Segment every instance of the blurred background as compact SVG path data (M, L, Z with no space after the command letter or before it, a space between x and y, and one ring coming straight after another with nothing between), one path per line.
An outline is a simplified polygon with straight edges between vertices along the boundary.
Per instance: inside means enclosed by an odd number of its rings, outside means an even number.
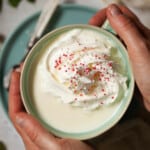
M0 49L3 45L3 44L8 37L17 27L17 26L30 16L41 10L42 6L49 0L0 0ZM110 3L120 3L120 2L126 5L133 10L145 25L146 26L150 28L150 0L60 0L61 3L73 3L82 5L98 9L98 10L106 6ZM0 150L24 150L24 146L21 139L13 127L3 107L1 105L0 107ZM149 129L149 134L150 132L149 125L140 122L142 120L138 118L136 118L136 122L131 122L132 126L132 128L135 124L143 128L143 127ZM143 118L143 114L148 114L144 111L142 111L141 115ZM128 126L127 128L125 124L124 130L128 130ZM120 135L122 131L116 127L115 130L120 130ZM138 148L135 150L140 150L140 147L136 146ZM105 146L101 146L101 148L106 148ZM150 149L150 147L148 149L144 149L142 150L146 150ZM107 146L107 142L103 142L106 144ZM136 138L138 137L135 134ZM96 138L95 141L93 142L96 142ZM104 136L107 137L107 135ZM150 114L149 117L150 119ZM143 134L143 129L142 132ZM124 149L127 150L129 149Z

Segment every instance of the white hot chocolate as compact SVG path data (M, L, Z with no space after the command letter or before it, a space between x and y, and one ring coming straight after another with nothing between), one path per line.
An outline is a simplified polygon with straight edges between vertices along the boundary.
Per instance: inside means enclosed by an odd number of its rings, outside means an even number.
M73 29L60 35L54 42L47 46L43 53L40 57L37 64L35 66L33 74L34 78L33 83L33 99L37 109L42 118L49 124L53 127L59 130L71 133L76 133L89 131L103 124L112 117L117 110L119 106L121 100L124 96L126 92L127 88L127 78L125 74L125 69L123 63L121 63L121 56L118 51L114 46L112 42L103 35L93 30L83 29Z

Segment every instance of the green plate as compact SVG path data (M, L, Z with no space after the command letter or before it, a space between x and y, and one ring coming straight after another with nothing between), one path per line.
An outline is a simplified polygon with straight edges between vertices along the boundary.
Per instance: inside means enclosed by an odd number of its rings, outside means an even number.
M34 29L36 23L39 16L40 12L39 12L24 20L8 38L5 42L3 47L0 51L0 104L7 114L8 112L8 94L7 90L3 87L4 81L4 77L9 71L13 65L18 64L24 55L27 44ZM76 24L87 24L89 19L95 14L97 10L93 8L89 8L89 7L72 4L65 4L60 6L59 6L54 15L47 28L45 32L46 33L54 29L65 25Z

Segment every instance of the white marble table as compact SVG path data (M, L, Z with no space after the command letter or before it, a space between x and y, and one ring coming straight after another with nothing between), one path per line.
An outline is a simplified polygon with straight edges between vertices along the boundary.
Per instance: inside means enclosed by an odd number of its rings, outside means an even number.
M17 9L15 8L10 7L7 3L8 2L4 0L3 10L0 14L0 34L2 34L6 36L7 39L7 37L18 25L20 23L26 18L41 9L44 4L47 0L37 0L35 4L31 4L23 0ZM24 146L22 141L18 134L15 130L3 109L0 105L0 142L4 143L6 145L6 149L9 150L24 150ZM67 1L92 7L99 8L104 7L104 5L101 1L101 0L69 0ZM135 13L140 17L142 21L146 26L150 27L150 22L149 18L150 14L150 10L135 10L134 8ZM66 2L67 0L62 0L61 2L63 3L64 1Z

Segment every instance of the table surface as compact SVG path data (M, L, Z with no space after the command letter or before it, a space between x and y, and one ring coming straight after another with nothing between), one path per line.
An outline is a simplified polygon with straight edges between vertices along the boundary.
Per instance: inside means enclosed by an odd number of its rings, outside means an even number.
M37 0L36 3L32 4L25 1L22 1L19 6L20 7L14 8L7 4L7 1L4 1L3 5L3 9L1 13L0 14L0 34L3 34L6 39L9 35L18 25L20 23L29 16L40 10L43 6L47 0ZM2 144L4 144L6 148L3 148L2 150L12 150L16 150L16 148L19 150L24 150L24 146L22 141L20 137L16 131L5 113L3 108L0 107L0 150L1 150L1 147ZM92 7L99 9L105 6L107 4L105 4L100 0L75 0L61 0L62 3L66 2L70 2L79 4ZM150 22L149 18L150 14L150 9L142 10L144 9L136 9L131 7L132 10L140 17L142 22L147 26L150 27Z

